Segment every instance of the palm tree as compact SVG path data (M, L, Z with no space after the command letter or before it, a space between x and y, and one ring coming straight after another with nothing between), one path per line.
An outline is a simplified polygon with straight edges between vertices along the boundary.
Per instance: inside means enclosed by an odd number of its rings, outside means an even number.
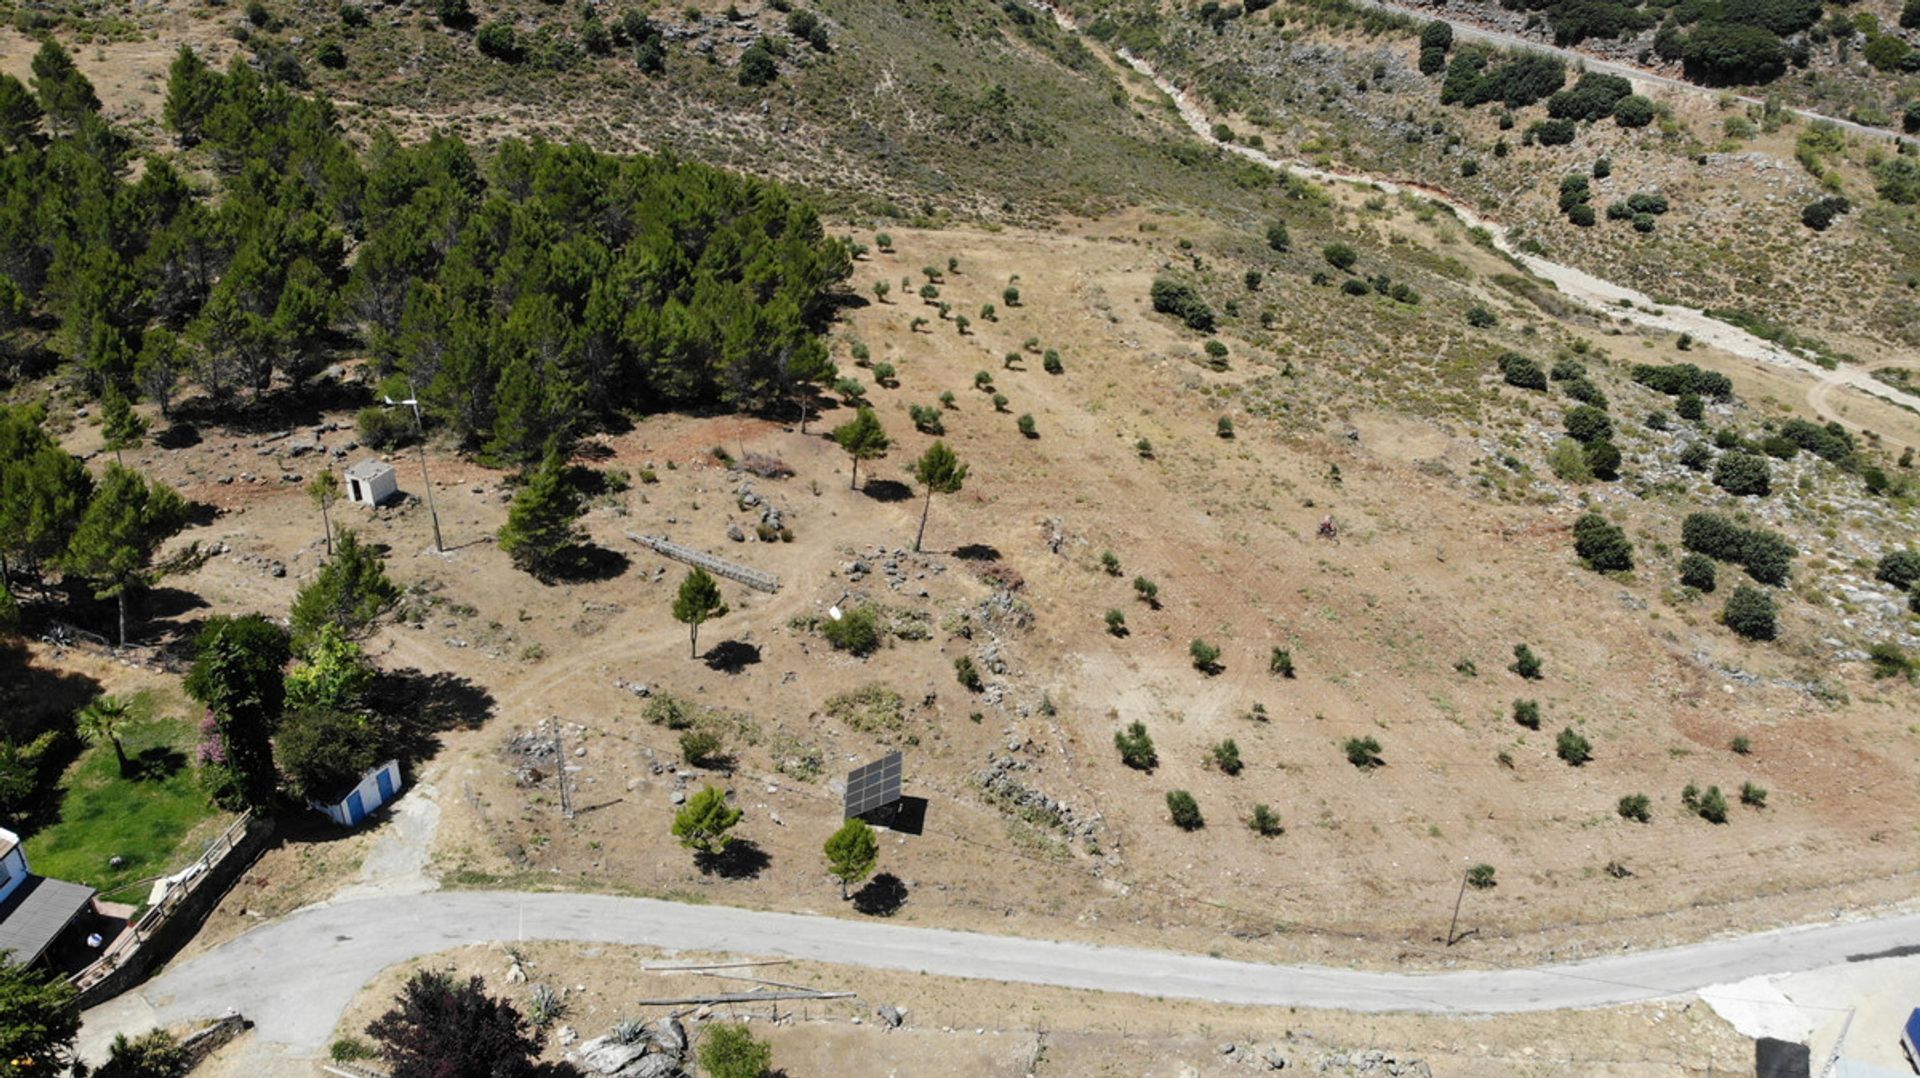
M103 741L110 742L115 752L120 773L124 775L129 771L129 765L120 736L130 716L130 709L126 701L115 696L102 694L79 713L79 732L88 742L97 746Z

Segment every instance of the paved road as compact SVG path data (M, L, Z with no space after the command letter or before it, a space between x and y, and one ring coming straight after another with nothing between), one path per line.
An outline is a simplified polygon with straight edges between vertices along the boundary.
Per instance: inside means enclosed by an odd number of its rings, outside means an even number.
M872 968L1230 1003L1377 1012L1504 1013L1598 1006L1687 994L1705 986L1763 974L1807 971L1844 962L1851 956L1920 944L1920 914L1788 930L1566 965L1510 970L1403 974L1249 963L1186 954L910 927L882 922L595 895L441 892L357 900L307 908L272 922L165 972L138 990L86 1014L90 1038L218 1015L235 1006L256 1023L256 1037L292 1055L320 1051L352 997L380 970L410 958L478 942L554 939L797 958Z
M1721 88L1705 86L1591 55L1575 49L1557 46L1520 35L1491 29L1431 10L1382 0L1354 0L1360 5L1428 21L1439 19L1454 27L1457 37L1512 48L1522 48L1559 56L1590 71L1624 77L1631 80L1715 96L1728 92ZM1854 133L1871 137L1893 139L1920 145L1920 138L1798 108L1790 108L1791 112L1809 121L1818 120L1829 122ZM1735 99L1753 105L1763 105L1762 99L1735 93Z

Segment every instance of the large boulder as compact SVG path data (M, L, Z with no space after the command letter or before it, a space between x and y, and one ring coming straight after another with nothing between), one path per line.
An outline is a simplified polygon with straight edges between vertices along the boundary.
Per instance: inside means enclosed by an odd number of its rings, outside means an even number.
M651 1028L652 1036L662 1050L676 1056L684 1055L687 1050L689 1042L684 1026L676 1017L666 1016L655 1022Z
M647 1054L648 1045L644 1043L622 1044L609 1038L597 1038L584 1044L579 1056L582 1066L595 1073L606 1075L628 1075L627 1068Z
M657 1052L639 1057L617 1073L613 1078L670 1078L681 1073L680 1061L677 1056Z

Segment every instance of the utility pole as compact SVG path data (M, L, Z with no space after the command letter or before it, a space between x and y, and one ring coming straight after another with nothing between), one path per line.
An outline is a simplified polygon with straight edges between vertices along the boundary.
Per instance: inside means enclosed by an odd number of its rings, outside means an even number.
M1446 946L1451 947L1456 941L1455 931L1468 880L1467 874L1464 870L1460 887L1446 939Z
M557 719L549 719L553 726L557 760L557 768L556 775L558 784L562 817L569 820L574 818L568 786L566 756L562 739L562 727Z
M433 495L430 476L428 472L424 428L417 393L410 381L408 399L397 402L385 397L385 403L390 406L403 405L411 407L416 424L416 434L419 441L419 452L426 500L432 522L435 552L444 554L445 550Z

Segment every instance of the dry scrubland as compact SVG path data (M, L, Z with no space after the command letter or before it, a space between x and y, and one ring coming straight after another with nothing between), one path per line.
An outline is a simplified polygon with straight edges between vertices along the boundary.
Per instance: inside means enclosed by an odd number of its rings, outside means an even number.
M911 790L931 801L926 835L886 840L880 866L906 883L902 920L1176 946L1246 957L1434 963L1566 956L1782 922L1894 899L1911 890L1911 688L1836 659L1826 635L1860 648L1830 590L1892 528L1826 465L1781 466L1782 503L1792 466L1815 476L1779 644L1743 644L1714 622L1717 605L1671 584L1680 512L1729 500L1703 481L1647 483L1676 438L1633 427L1654 398L1589 351L1589 369L1612 397L1635 499L1613 484L1566 488L1540 464L1559 406L1497 385L1488 362L1430 363L1394 335L1437 331L1435 314L1366 298L1372 321L1329 317L1318 289L1276 278L1266 298L1285 318L1267 349L1228 336L1229 370L1208 370L1191 335L1146 310L1147 282L1205 223L1130 215L1065 234L894 231L895 250L858 263L856 284L957 258L942 295L971 310L1018 273L1022 302L963 336L915 299L865 305L838 332L897 368L897 387L868 390L899 444L848 491L846 457L818 432L847 414L831 410L805 434L758 420L662 416L593 443L586 457L636 478L586 515L593 540L632 562L606 582L547 587L510 568L489 537L505 517L505 476L436 451L435 473L450 556L433 556L423 506L339 517L390 549L391 571L410 593L368 648L384 667L452 671L481 689L486 725L452 733L428 771L444 808L438 863L449 882L617 889L786 908L844 911L818 852L839 816L834 781L847 766L896 746L909 752ZM224 611L282 610L319 555L318 518L284 472L309 473L315 458L269 460L250 436L206 429L197 447L140 453L140 466L224 511L198 538L229 547L181 585ZM733 613L705 627L701 649L745 663L731 673L691 659L667 606L681 571L634 546L627 530L709 546L783 577L776 597L726 587ZM734 789L755 848L734 875L702 875L667 833L673 792L710 780ZM904 465L932 438L912 432L905 408L950 390L946 439L973 468L964 492L934 501L926 556L902 555L891 587L879 552L909 547L921 503L904 489ZM678 773L677 733L648 724L631 682L696 703L739 760L732 776ZM728 544L726 526L758 519L712 451L777 454L798 474L749 484L786 515L793 542ZM1582 496L1623 522L1641 551L1634 574L1601 577L1576 563L1567 530ZM226 934L323 886L295 847L271 857L237 893ZM864 661L833 650L801 620L866 601L883 605L899 633ZM507 743L552 718L562 723L580 815L562 821L549 767L533 782ZM1677 803L1685 783L1767 786L1768 804L1714 827ZM1498 886L1469 895L1470 950L1436 948L1462 868L1482 861L1498 868ZM899 694L901 712L863 730L828 714L831 697L871 683ZM1161 764L1149 774L1121 764L1111 734L1136 719L1153 734ZM995 769L1067 809L1065 824L982 791ZM1790 408L1743 367L1695 350L1688 357L1730 371L1752 411ZM1568 726L1592 740L1594 760L1576 769L1554 758L1554 735ZM1194 833L1170 825L1163 797L1191 790L1207 822ZM1669 355L1671 343L1599 334L1621 360ZM1354 735L1378 739L1386 766L1356 771L1340 749ZM1063 353L1063 374L1045 374L1038 354L1002 369L1030 335ZM1504 669L1521 641L1545 660L1545 679L1527 683ZM1286 831L1263 839L1241 823L1257 802L1273 806ZM1654 799L1652 823L1622 821L1614 802L1637 791ZM1223 649L1219 673L1194 670L1187 643L1200 636ZM1209 765L1211 747L1232 737L1246 765L1236 777ZM983 666L986 693L961 688L951 665L964 654ZM1539 733L1510 719L1516 697L1541 702ZM1407 213L1376 226L1428 242L1430 229ZM1158 582L1159 610L1133 597L1135 573ZM1272 648L1289 648L1299 676L1269 673ZM980 369L1009 400L1004 414L972 382ZM1338 545L1312 538L1327 512L1343 526ZM1456 256L1486 272L1496 264L1456 239ZM1126 637L1105 630L1106 609L1125 611ZM1219 414L1239 421L1235 439L1215 436ZM400 455L403 486L417 491L415 463ZM1500 452L1528 461L1521 473L1492 463Z

